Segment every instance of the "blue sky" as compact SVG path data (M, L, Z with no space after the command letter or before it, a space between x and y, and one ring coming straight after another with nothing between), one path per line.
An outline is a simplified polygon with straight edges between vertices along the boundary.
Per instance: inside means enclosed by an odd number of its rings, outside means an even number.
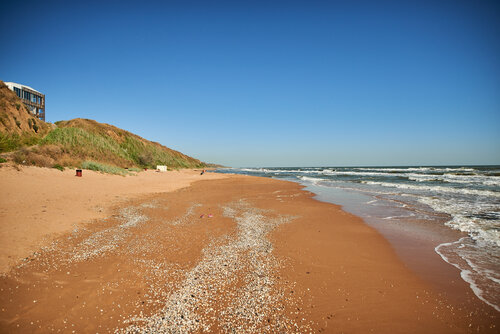
M172 1L160 2L24 1L20 3L11 1L0 3L1 50L0 55L0 79L26 84L46 94L46 118L51 122L81 117L115 125L205 161L232 166L312 166L470 164L500 164L500 3L495 1L341 1L337 2L291 1Z

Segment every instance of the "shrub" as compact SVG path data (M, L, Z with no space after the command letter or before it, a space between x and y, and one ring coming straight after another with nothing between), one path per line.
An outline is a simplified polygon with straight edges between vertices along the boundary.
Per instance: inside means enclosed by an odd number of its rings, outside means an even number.
M85 161L81 164L81 168L84 169L92 170L110 174L124 175L128 175L128 171L122 168L114 166L96 162L92 161Z
M64 171L64 167L59 164L56 164L52 166L52 167L61 171Z
M17 104L15 105L17 110L19 110L21 105L19 103L15 103Z
M38 149L39 152L49 156L54 159L56 159L60 157L63 153L62 149L59 146L55 145L42 145L44 146L39 146Z
M57 164L58 164L65 167L73 167L80 166L82 161L81 160L70 156L66 154L62 154L60 157L54 158Z
M38 129L39 129L38 125L34 123L33 126L33 130L34 128L35 133L38 133Z
M18 120L16 119L18 118L14 117L15 123L20 129L21 127L20 128L21 122Z
M42 167L51 167L54 163L54 159L51 158L30 150L26 148L22 148L13 154L13 158L14 162L18 164L31 165Z
M25 150L19 150L13 154L13 161L17 164L23 164L26 162L25 157L26 159L26 154Z
M12 151L20 147L21 145L21 139L19 135L17 134L4 134L0 133L0 152L7 152Z
M137 161L139 164L140 165L146 167L150 167L153 163L153 157L151 153L149 152L145 152L138 155Z
M38 143L40 140L40 138L39 138L34 135L30 136L26 136L22 137L21 144L21 145L32 146L38 144Z
M8 161L7 160L1 157L0 158L0 163L4 163Z
M8 119L6 115L7 114L1 113L0 113L0 123L6 127L8 127L9 121L8 123Z
M32 146L37 144L41 139L34 135L24 134L21 136L18 134L6 134L0 133L0 152L6 152L13 151L23 146Z
M51 158L38 153L30 152L26 155L26 164L35 166L44 167L49 167L53 165L55 161Z

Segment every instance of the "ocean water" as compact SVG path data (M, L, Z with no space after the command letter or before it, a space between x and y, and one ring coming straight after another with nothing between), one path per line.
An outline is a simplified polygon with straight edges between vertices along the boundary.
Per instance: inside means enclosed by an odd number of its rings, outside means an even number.
M411 222L426 221L464 232L464 237L452 242L435 245L435 251L443 260L459 269L463 280L467 282L478 298L500 311L500 166L436 166L434 167L318 167L296 168L239 168L217 169L218 173L232 173L271 177L295 181L307 186L309 190L320 195L325 191L329 191L337 196L333 201L346 209L365 218L373 216L389 221L403 221ZM349 197L363 198L363 211L350 210L345 204L356 202Z

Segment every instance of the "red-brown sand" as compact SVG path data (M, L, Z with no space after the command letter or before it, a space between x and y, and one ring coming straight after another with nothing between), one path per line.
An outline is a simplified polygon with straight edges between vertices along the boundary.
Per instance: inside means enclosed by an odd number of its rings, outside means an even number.
M108 216L113 208L126 200L147 194L166 192L189 186L195 180L225 178L222 174L207 173L200 177L200 171L192 170L175 171L164 173L149 170L133 176L118 176L83 170L83 177L75 177L75 170L66 170L62 172L56 169L32 167L22 167L21 171L11 167L0 168L0 273L5 272L9 267L29 255L41 245L52 239L55 234L68 232L80 224Z
M459 305L408 269L383 237L360 219L331 204L319 202L295 183L245 176L200 175L196 171L157 173L141 173L135 177L108 176L84 171L84 178L76 178L69 172L30 168L20 172L0 169L0 186L8 191L1 198L1 254L6 274L0 280L0 332L123 332L227 332L250 333L276 332L375 333L498 333L499 320L497 312L477 301ZM10 240L9 246L4 246L3 239Z

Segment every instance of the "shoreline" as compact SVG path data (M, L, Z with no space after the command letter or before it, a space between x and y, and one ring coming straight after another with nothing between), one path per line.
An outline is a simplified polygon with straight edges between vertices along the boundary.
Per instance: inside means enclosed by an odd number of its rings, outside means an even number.
M276 319L276 326L297 323L294 317L306 319L298 324L319 331L345 330L351 332L382 332L390 330L394 332L472 332L478 329L485 332L495 332L499 315L482 308L472 310L471 305L460 305L438 291L407 268L387 239L360 218L344 211L337 205L319 201L298 183L272 179L238 175L201 179L198 172L185 175L191 186L180 187L171 192L141 193L113 205L105 216L85 225L72 236L69 230L54 237L62 248L80 240L98 240L112 231L121 233L118 241L130 239L132 245L136 237L123 232L124 226L132 228L155 244L159 230L169 240L167 244L157 246L165 251L160 256L176 264L180 274L173 274L167 280L175 292L187 283L182 278L203 263L208 266L207 253L215 253L211 241L236 235L245 216L272 222L281 217L287 221L268 232L267 239L271 240L276 261L262 274L281 295L270 296L282 301L282 323ZM78 276L68 281L67 272L83 272L97 280L85 283L102 285L123 277L115 272L102 272L102 268L115 268L137 255L119 245L106 243L98 250L104 250L113 245L117 250L88 261L64 262L62 255L60 250L48 252L60 269L47 265L34 256L3 278L3 288L17 284L16 277L23 277L23 281L41 284L51 291L50 281L65 282L65 294L73 284L77 288L86 287L79 297L88 300L97 298ZM41 317L57 328L61 319L51 318L40 308L43 302L51 304L50 294L37 297L37 305L30 304L26 315ZM25 330L31 328L23 322L25 318L13 320L4 313L0 323L3 328L15 329L14 324L17 320ZM137 281L120 283L129 288L143 290L147 284L138 272ZM133 210L137 211L135 226L120 223L125 213L130 214ZM25 298L34 299L28 284L24 293L13 293L20 305ZM120 296L130 302L128 313L136 310L137 295ZM154 318L159 305L147 302L143 310ZM6 299L8 295L4 292L2 298L2 307L15 313ZM216 304L220 308L237 300L239 290L235 290L235 298ZM125 326L110 320L99 324L115 328ZM75 317L74 322L80 329L92 319L80 322ZM234 278L244 283L248 278L239 272ZM75 301L68 296L62 297L66 304L72 305ZM228 285L221 288L231 294L235 287ZM144 214L151 223L139 225ZM206 321L216 328L222 328L222 323ZM107 175L121 184L125 178ZM48 275L48 282L41 280L37 273ZM101 302L108 304L117 298L103 300L101 295ZM171 219L167 231L163 221ZM236 211L231 219L226 210ZM222 267L221 274L233 274ZM143 268L142 276L152 268ZM86 254L93 254L94 248L87 250ZM158 258L151 254L147 261ZM245 205L234 205L244 200ZM137 270L134 264L128 270ZM206 219L209 212L214 218ZM79 245L95 246L84 242ZM264 244L264 239L254 239ZM113 289L115 294L122 290Z
M435 166L427 168L422 167L406 168L395 167L381 168L333 168L319 167L297 168L266 168L234 169L236 174L260 176L296 182L317 195L316 199L329 203L341 205L343 210L358 216L384 236L394 248L402 260L414 273L451 297L457 302L468 304L474 297L498 311L500 305L498 285L491 273L498 273L498 265L495 261L497 251L493 245L488 246L486 240L491 240L492 235L486 227L493 224L485 220L493 202L494 193L488 192L488 197L477 199L480 204L478 209L472 209L471 219L478 219L477 224L470 227L472 231L481 231L475 238L473 232L458 228L459 222L468 227L464 222L468 216L467 205L475 205L474 199L467 195L478 192L476 183L471 184L472 191L463 185L469 181L469 176L457 176L453 173L465 170L476 175L482 175L481 183L495 184L496 180L492 179L484 170L471 170L464 167L456 168L440 168ZM435 188L431 183L422 185L420 181L443 179L452 179L459 178L458 190L439 183ZM447 194L450 190L454 195L456 205L451 202ZM224 169L219 173L231 173L230 169ZM436 189L442 189L445 194L436 193ZM405 193L399 189L414 189ZM466 293L456 293L463 290L464 285ZM446 206L437 206L437 202Z
M395 223L387 220L365 217L361 212L357 212L356 208L350 208L331 201L320 193L314 192L313 187L305 185L304 187L314 193L317 200L338 205L344 210L362 218L366 224L374 228L388 241L404 264L418 276L446 295L456 303L469 304L476 298L483 303L487 304L475 295L468 282L461 278L459 269L444 260L440 254L434 250L440 245L455 241L467 235L466 233L448 228L444 224L448 219L442 219L442 225L433 221L410 221L406 219L402 219Z

